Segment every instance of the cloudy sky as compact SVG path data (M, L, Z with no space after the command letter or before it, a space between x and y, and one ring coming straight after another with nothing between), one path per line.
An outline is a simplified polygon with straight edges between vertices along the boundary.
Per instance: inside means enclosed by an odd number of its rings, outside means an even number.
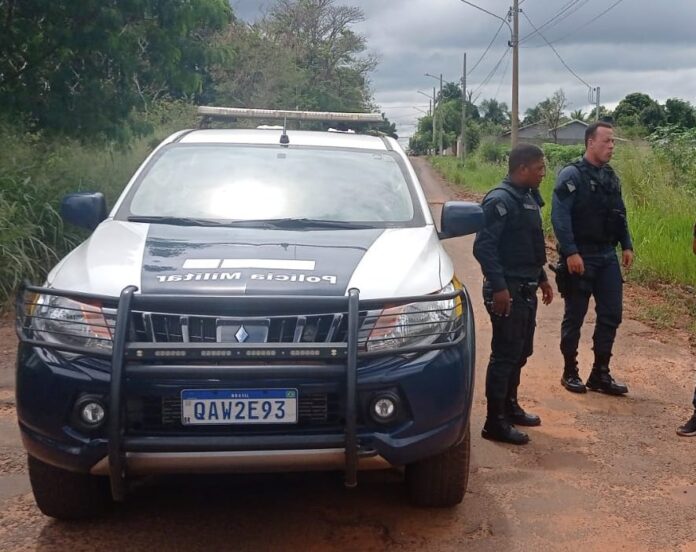
M696 102L696 0L520 0L520 109L522 113L562 87L569 100L569 109L589 110L588 87L600 86L602 104L612 107L629 92L641 91L662 102L673 96ZM403 137L411 135L420 109L428 109L428 99L417 93L418 89L431 93L436 81L423 75L427 72L443 76L447 82L461 79L463 53L467 52L468 67L467 88L475 90L474 99L496 98L511 105L511 56L507 44L511 31L504 25L478 66L474 68L501 25L501 21L457 0L337 0L337 4L360 6L367 18L355 29L367 38L368 50L381 61L371 78L375 99ZM272 4L272 0L230 0L237 15L251 22ZM512 0L471 0L476 4L501 17L507 14ZM566 68L540 35L534 33L534 26L551 43L576 76Z

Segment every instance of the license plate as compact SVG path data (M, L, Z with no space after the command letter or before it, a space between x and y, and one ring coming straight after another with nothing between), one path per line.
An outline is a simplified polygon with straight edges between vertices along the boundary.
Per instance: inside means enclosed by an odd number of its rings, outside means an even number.
M181 391L182 411L182 425L260 424L288 424L297 422L297 389L216 389L214 390L185 390Z

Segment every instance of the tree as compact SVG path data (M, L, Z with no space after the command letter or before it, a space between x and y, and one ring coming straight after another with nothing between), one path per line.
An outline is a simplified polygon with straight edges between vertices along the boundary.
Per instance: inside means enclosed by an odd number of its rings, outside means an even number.
M446 82L443 86L442 93L438 93L437 98L438 102L441 101L446 101L456 99L461 100L462 95L460 86L454 82Z
M576 120L584 122L586 119L586 115L582 109L578 109L576 110L571 112L570 115L570 119L572 120Z
M609 111L604 105L600 105L599 114L600 112L600 119L613 119L613 112ZM587 122L595 122L597 119L596 113L598 108L594 107L590 112L587 118Z
M665 122L666 118L664 108L659 103L643 93L631 93L621 100L614 111L614 119L618 125L626 127L644 127L648 131L652 131Z
M479 110L477 106L468 100L466 101L467 113L467 119L470 120L477 121L481 118Z
M508 125L510 121L507 104L503 102L499 102L495 99L486 99L481 102L480 109L484 121L503 126Z
M212 48L213 36L232 19L232 12L226 0L131 0L124 2L97 0L9 1L0 1L0 105L7 115L27 121L31 127L77 136L84 140L100 137L125 140L132 129L126 124L133 109L147 109L150 102L164 95L179 98L199 96L210 79L208 69L212 62L224 60L226 52Z
M666 121L668 124L677 126L683 128L692 128L696 127L696 112L690 102L675 98L671 98L665 101L665 109Z
M396 127L395 123L389 121L384 112L382 114L383 119L381 123L377 126L372 127L372 131L373 130L378 133L384 134L398 140L398 136L396 131Z
M657 102L654 102L643 110L640 114L639 120L642 125L651 132L660 126L664 125L666 121L666 116L664 107Z
M235 50L235 63L228 66L217 66L215 74L216 83L214 101L222 105L284 109L361 112L379 110L374 103L369 85L369 74L377 62L365 53L366 46L364 38L354 32L353 27L364 18L362 11L356 8L337 6L333 0L281 0L272 6L267 16L255 24L235 22L220 40ZM313 129L327 128L331 124L314 122L302 122L302 128ZM395 136L394 125L386 120L377 130Z
M563 89L559 89L549 98L548 98L539 104L542 120L547 126L552 136L555 143L557 143L557 129L563 117L563 113L567 106L567 100Z
M522 122L523 125L527 126L542 121L542 113L541 108L539 103L535 107L529 108L525 111L525 116Z
M267 17L259 25L262 31L275 44L289 51L296 67L305 79L295 102L300 108L324 111L360 111L365 109L371 99L367 76L376 66L376 60L372 57L363 55L366 49L366 39L351 28L364 20L364 14L360 8L335 5L335 0L278 0Z
M409 149L415 154L426 154L431 150L435 150L435 144L433 138L432 128L433 124L433 119L432 115L426 115L419 118L416 131L409 141Z

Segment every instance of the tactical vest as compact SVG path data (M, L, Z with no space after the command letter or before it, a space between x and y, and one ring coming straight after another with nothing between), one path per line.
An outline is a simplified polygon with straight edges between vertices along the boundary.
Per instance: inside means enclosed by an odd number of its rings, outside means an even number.
M582 185L578 187L571 214L572 226L577 246L588 245L615 245L620 239L621 222L625 223L625 214L622 208L620 186L618 178L611 167L606 166L609 178L602 182L597 181L586 163L581 160L570 164L577 168L581 176ZM622 220L617 219L622 216Z
M516 209L510 212L503 232L500 238L498 250L503 267L507 275L514 274L518 270L542 268L546 261L545 242L544 238L539 204L531 193L521 196L513 185L504 182L490 191L503 190L515 201Z

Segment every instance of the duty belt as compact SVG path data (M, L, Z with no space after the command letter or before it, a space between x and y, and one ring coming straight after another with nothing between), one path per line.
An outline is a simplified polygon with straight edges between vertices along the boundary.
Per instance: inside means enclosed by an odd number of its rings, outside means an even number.
M608 243L599 243L577 244L578 250L580 254L587 254L602 253L607 251L613 249L613 244L606 242Z

